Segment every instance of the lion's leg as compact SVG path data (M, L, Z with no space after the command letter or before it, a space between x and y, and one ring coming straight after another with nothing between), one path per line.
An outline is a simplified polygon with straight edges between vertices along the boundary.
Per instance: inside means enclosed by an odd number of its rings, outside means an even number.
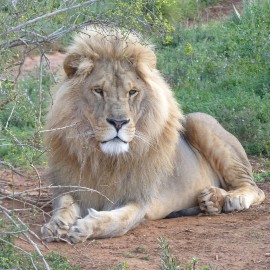
M211 214L218 213L222 210L225 212L237 211L249 208L253 204L261 203L265 198L264 193L257 186L253 180L252 173L252 169L245 152L239 141L234 136L228 132L213 118L205 114L197 113L187 115L186 124L186 131L189 142L201 153L210 164L219 177L222 189L215 187L207 187L198 197L201 208L206 210L206 212Z
M49 242L54 241L59 241L59 239L67 235L68 229L69 231L70 226L74 224L76 220L80 215L80 209L77 203L75 203L73 197L69 195L64 195L57 199L54 203L54 210L53 215L50 221L41 228L42 239L45 240Z
M70 229L68 236L71 242L76 243L84 241L90 238L95 238L114 237L122 235L140 223L144 220L145 212L144 208L134 203L131 203L118 209L113 210L109 211L97 211L93 209L89 209L89 213L86 217L77 220L75 224Z
M207 187L199 194L198 199L199 205L202 211L208 214L218 214L222 212L227 212L238 211L242 210L247 209L253 204L257 204L261 203L264 199L264 193L257 187L250 187L250 185L245 186L247 187L242 187L235 190L227 191L221 188L216 187L212 186Z

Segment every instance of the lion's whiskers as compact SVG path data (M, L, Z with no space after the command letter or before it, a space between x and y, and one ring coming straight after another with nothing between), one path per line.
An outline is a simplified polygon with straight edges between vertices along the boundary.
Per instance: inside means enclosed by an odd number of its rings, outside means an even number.
M149 137L146 136L142 133L136 130L135 134L135 138L138 138L139 139L146 144L151 147L155 146L154 145Z
M72 136L68 136L67 138L71 139L84 137L85 138L94 138L95 136L94 132L88 131L90 132L86 132L82 133L81 132L76 135Z

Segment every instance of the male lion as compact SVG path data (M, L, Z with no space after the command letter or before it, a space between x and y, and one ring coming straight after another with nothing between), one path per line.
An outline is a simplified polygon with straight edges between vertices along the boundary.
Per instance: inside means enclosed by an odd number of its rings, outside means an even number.
M137 36L110 29L88 28L77 35L73 44L69 48L63 65L65 73L55 92L53 104L47 120L47 129L46 144L50 147L49 162L49 173L51 182L55 187L53 205L54 212L51 220L42 227L42 237L48 241L57 240L67 236L71 242L76 243L91 238L113 237L122 235L145 220L154 220L163 218L174 212L199 206L202 211L208 214L236 211L247 209L253 204L261 203L265 198L264 194L253 181L251 167L244 150L238 140L228 132L211 116L201 113L194 113L183 116L169 87L156 69L156 57L150 46L142 45Z

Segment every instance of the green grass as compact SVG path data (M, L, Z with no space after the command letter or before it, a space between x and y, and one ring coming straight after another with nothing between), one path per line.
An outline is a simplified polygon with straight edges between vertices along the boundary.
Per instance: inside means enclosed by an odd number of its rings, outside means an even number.
M185 113L200 111L208 113L217 118L225 128L237 136L249 154L263 155L270 156L270 65L270 40L269 36L270 20L270 1L266 0L259 3L246 4L243 16L239 19L234 17L223 23L214 23L204 26L187 29L179 26L171 43L166 46L162 43L158 49L158 65L161 71L173 86L177 98L182 106Z
M193 257L189 262L186 262L182 263L179 258L175 257L172 253L172 251L169 244L165 238L161 237L157 240L159 240L159 245L161 249L161 255L160 253L161 263L161 270L215 270L219 269L215 266L211 265L198 266L199 260L197 257Z
M18 238L20 237L25 239L22 233L28 231L28 225L24 224L20 226L15 226L9 219L5 218L0 215L0 269L36 269L41 270L46 269L45 265L41 257L35 252L29 252L18 242ZM67 259L63 257L56 252L50 252L46 254L45 253L44 257L51 270L79 270L79 267L77 266L70 265ZM17 222L17 218L15 215L11 217ZM36 240L33 237L32 241ZM28 246L31 246L30 242Z
M255 182L259 183L263 183L267 181L270 181L270 170L266 170L268 171L263 171L259 173L253 173L254 178Z
M264 159L262 157L256 165L256 169L254 173L253 172L254 178L254 180L258 183L263 183L267 181L270 181L270 161L268 159Z
M127 263L128 262L122 262L118 263L114 268L113 266L108 268L108 270L128 270L130 269Z
M39 82L35 75L27 76L20 81L19 82L15 91L12 84L8 83L3 83L0 89L0 93L4 98L5 101L14 96L14 100L6 105L1 111L0 118L0 156L2 160L11 163L14 167L25 166L31 164L44 164L45 161L44 150L42 146L42 139L39 133L37 133L38 129L43 127L48 105L51 100L50 88L54 82L48 74L44 73L42 77L42 101L40 106L39 101ZM39 128L39 112L41 108L41 125Z

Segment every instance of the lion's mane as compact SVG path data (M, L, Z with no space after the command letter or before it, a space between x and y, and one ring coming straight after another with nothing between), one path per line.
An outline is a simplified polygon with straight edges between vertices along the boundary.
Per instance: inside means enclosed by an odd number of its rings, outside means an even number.
M65 186L69 185L76 186L80 185L97 190L112 200L114 204L109 203L104 197L94 193L85 192L75 193L84 209L90 206L99 210L109 209L129 201L147 201L154 197L156 192L161 185L163 177L173 172L175 152L179 137L179 133L183 116L168 86L156 68L156 58L151 46L143 44L138 36L109 29L89 28L76 36L73 44L68 48L66 58L64 62L64 73L55 90L53 104L48 116L46 129L50 130L46 135L45 141L49 149L49 173L52 184ZM90 124L83 115L82 111L80 89L88 75L92 70L95 63L99 58L109 62L120 61L127 61L133 65L137 74L147 85L148 94L138 112L140 116L136 126L136 132L141 135L134 138L130 145L129 151L116 156L107 155L102 152L92 133ZM55 193L63 193L64 188L55 191Z

